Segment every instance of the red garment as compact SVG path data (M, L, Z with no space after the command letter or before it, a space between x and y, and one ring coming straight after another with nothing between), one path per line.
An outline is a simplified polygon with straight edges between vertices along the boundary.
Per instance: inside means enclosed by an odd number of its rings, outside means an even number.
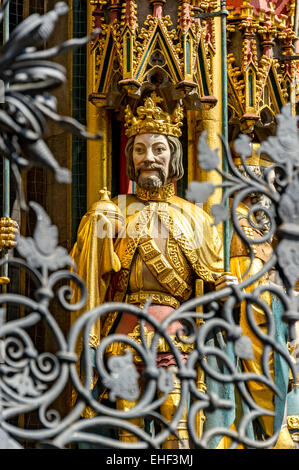
M115 332L117 334L125 334L127 335L132 332L138 323L138 317L132 314L127 313L123 313L120 320ZM170 313L174 311L174 307L159 305L150 305L148 308L148 313L153 317L161 323ZM175 358L171 352L164 353L157 353L157 367L168 367L172 365L177 366L177 362ZM182 324L178 321L174 321L168 326L167 333L174 336L179 328L182 328ZM183 362L186 362L188 358L188 353L182 353L181 355ZM146 322L146 327L148 331L154 331L153 327L150 323ZM142 369L144 364L140 364L137 368Z

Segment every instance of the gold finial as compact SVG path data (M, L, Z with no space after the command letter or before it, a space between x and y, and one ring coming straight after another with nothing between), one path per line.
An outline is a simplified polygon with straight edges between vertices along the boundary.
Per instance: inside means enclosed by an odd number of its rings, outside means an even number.
M118 206L110 199L111 192L105 187L98 191L100 196L99 200L93 204L89 210L90 213L94 213L95 215L102 214L106 216L115 224L115 228L116 232L125 224L125 220Z
M100 199L100 201L110 201L111 192L107 190L107 187L105 187L99 191Z
M138 134L147 133L170 135L177 137L181 137L181 132L180 128L183 123L183 112L182 108L178 103L174 111L171 115L163 110L163 109L156 104L164 100L154 92L150 96L145 99L143 106L139 106L137 109L137 116L134 116L131 108L128 104L125 110L125 123L127 136L130 137Z

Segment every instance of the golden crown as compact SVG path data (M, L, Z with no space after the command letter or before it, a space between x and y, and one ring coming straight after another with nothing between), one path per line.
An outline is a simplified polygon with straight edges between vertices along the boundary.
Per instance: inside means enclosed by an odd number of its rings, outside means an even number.
M164 100L154 92L150 96L146 98L143 105L137 108L137 116L134 115L130 106L128 104L125 110L125 119L126 135L130 137L138 134L147 133L170 135L177 137L181 137L181 132L180 128L183 123L183 112L182 108L178 103L174 111L171 115L158 106L157 104Z

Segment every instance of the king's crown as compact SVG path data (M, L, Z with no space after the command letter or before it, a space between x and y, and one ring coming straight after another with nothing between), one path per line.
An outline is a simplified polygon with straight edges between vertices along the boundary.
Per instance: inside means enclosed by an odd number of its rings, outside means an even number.
M137 109L137 116L134 116L131 108L128 104L125 110L125 123L127 136L130 137L138 134L147 133L170 135L177 137L181 137L181 132L180 128L183 123L183 113L182 108L178 103L172 114L167 113L160 107L156 104L164 100L154 92L150 96L145 99L143 106L139 106Z

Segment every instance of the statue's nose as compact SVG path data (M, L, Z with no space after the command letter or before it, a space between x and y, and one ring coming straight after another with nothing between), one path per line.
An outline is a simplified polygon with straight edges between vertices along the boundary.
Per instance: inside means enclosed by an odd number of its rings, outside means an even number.
M147 148L146 157L146 161L151 162L155 162L155 157L152 151L153 150L149 148L148 150Z

